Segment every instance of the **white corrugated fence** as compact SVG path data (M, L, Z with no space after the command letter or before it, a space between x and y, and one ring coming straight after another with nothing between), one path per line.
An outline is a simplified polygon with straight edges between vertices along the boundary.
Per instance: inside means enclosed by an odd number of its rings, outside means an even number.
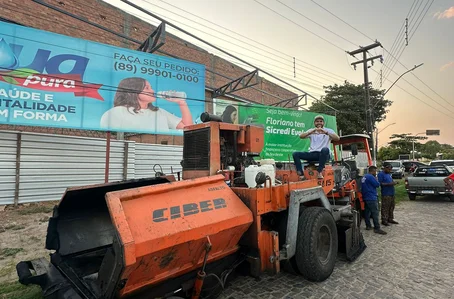
M0 205L19 203L59 200L67 187L104 183L106 154L106 140L102 139L57 135L17 132L0 131ZM122 141L112 140L110 147L109 181L119 181L124 179L141 178L154 176L156 171L162 171L166 174L181 171L182 146L157 145L153 144L140 144L133 141ZM161 166L154 167L157 163Z

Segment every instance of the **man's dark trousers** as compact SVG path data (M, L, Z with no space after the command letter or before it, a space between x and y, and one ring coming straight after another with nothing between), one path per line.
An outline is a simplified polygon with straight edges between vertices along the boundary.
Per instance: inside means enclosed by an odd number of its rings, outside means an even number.
M376 230L380 229L379 218L378 201L376 200L364 200L365 206L365 222L367 227L371 227L370 218L372 214L372 216L374 225L374 229Z
M296 169L301 173L303 173L302 165L301 160L303 160L313 162L317 162L318 160L319 165L317 170L320 174L322 172L324 168L326 163L329 159L330 155L330 151L328 148L324 148L319 152L295 152L293 153L293 157Z

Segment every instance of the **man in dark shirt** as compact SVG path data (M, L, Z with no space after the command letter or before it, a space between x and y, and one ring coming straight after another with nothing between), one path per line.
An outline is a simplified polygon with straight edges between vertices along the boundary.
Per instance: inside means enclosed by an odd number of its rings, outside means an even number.
M393 181L391 174L392 168L391 164L386 163L384 166L384 170L378 174L378 180L380 184L381 188L381 219L383 225L388 226L391 224L398 224L398 222L394 220L394 214L393 214L395 206L395 186L398 182Z
M370 230L371 228L370 218L372 214L374 225L374 232L383 235L387 234L386 232L380 229L378 205L378 198L377 189L380 185L376 178L377 167L373 166L370 166L368 172L362 179L362 189L361 189L363 200L365 204L365 214L366 230Z

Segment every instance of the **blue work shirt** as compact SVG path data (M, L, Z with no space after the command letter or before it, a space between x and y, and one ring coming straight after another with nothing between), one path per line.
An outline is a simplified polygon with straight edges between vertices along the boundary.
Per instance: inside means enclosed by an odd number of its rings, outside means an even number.
M362 196L364 201L377 201L378 197L377 190L376 190L380 185L380 184L374 176L370 174L366 174L362 179L361 181L362 185L362 190L361 188Z
M388 174L383 171L378 174L378 180L380 184L387 183L392 183L393 181L391 174ZM393 185L387 186L385 186L381 185L381 195L384 196L394 196L395 192L395 189Z

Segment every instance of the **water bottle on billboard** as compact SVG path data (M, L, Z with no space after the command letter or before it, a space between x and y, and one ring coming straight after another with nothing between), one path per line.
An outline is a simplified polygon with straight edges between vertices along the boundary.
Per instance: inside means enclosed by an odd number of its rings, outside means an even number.
M181 91L159 91L157 95L162 98L175 98L186 99L187 96L185 92Z

